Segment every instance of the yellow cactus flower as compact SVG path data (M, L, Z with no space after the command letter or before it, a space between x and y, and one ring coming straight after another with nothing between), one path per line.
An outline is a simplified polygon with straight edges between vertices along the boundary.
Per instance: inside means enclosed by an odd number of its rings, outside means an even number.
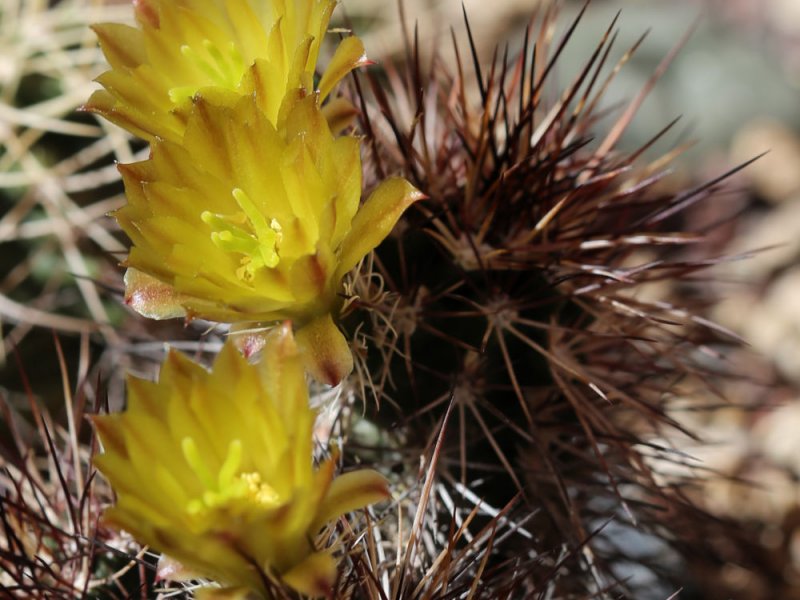
M324 525L344 513L390 497L385 479L373 470L360 470L334 477L333 459L313 467L313 430L316 414L310 407L304 372L289 324L270 332L261 362L252 365L230 344L225 345L209 371L176 351L168 355L157 382L128 378L128 410L121 414L97 416L93 420L105 453L96 458L96 465L111 482L118 500L105 514L106 521L179 562L185 570L217 581L233 590L246 590L266 597L268 587L279 581L303 594L315 597L328 594L336 576L336 561L328 551L316 548L314 540Z
M116 23L101 24L94 27L104 53L112 68L97 79L105 89L94 93L84 108L103 115L111 121L149 141L157 137L179 140L184 128L192 97L197 93L215 97L216 102L230 102L230 96L255 94L262 109L273 124L277 123L283 101L290 91L301 88L311 92L321 42L337 0L134 0L138 28ZM348 37L340 43L318 86L323 101L337 83L349 71L366 62L363 45L357 37Z
M226 323L260 323L292 319L298 330L298 342L309 353L308 368L317 379L335 385L353 368L348 345L334 323L341 304L342 277L387 236L405 209L423 195L402 178L391 178L381 184L360 208L361 166L358 140L352 137L334 138L319 109L317 93L298 99L287 115L284 129L277 130L251 97L243 97L232 107L214 105L199 97L195 99L182 145L157 139L147 161L120 166L129 203L114 215L134 243L127 261L126 302L148 318L167 318L185 315Z

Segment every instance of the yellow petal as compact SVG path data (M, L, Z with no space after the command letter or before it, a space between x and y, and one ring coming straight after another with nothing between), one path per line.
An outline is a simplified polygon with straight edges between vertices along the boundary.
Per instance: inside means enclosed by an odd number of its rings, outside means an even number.
M279 88L283 74L274 63L262 58L257 58L248 70L244 73L239 90L242 94L255 97L257 104L272 124L278 123L278 116L285 95L274 93L274 90Z
M427 197L404 179L395 177L382 182L356 214L350 231L342 245L339 264L336 276L337 281L353 268L364 256L381 243L391 231L404 211L413 203Z
M128 458L123 435L118 423L119 415L91 415L90 419L103 446L106 448L106 452L112 452L122 456Z
M254 12L252 4L249 0L226 0L226 9L237 35L238 42L241 46L241 52L244 57L259 56L264 56L268 45L267 34L258 14Z
M300 328L296 334L296 341L307 371L318 381L331 385L336 385L353 370L353 359L351 350L345 338L333 321L332 316L328 313L317 318Z
M321 505L311 530L317 531L327 522L346 513L366 506L375 502L385 500L391 497L387 480L379 473L370 469L363 469L339 475L333 480L326 496Z
M105 24L98 24L91 27L98 37L101 48L112 68L126 68L131 69L147 61L143 37L141 31L129 26L115 23L107 23Z
M332 248L338 248L350 229L354 216L359 209L362 183L360 153L360 145L358 140L348 136L344 136L337 139L334 144L334 148L325 166L324 173L327 185L338 190L336 197L330 202L331 211L322 221L322 229L326 232Z
M339 45L334 55L326 69L319 83L319 90L322 101L328 96L336 84L352 70L368 63L363 43L358 37L352 36L343 40Z
M304 595L314 598L331 596L337 576L336 562L332 556L325 552L318 552L309 556L301 563L282 575L283 581L292 588Z

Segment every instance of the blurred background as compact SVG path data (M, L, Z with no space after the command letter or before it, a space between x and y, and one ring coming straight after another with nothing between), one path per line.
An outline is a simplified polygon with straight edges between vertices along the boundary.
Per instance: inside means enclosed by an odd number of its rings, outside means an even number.
M706 468L732 477L711 479L691 494L714 514L738 519L743 529L757 534L763 552L752 569L724 564L693 564L698 598L800 598L800 194L800 0L594 0L559 63L558 76L569 82L619 10L617 52L632 45L646 30L650 32L607 96L609 108L634 97L685 33L695 27L687 43L650 94L623 141L630 148L638 147L678 115L682 119L669 138L650 152L654 157L683 141L696 143L676 161L669 185L679 189L712 178L757 155L768 153L726 182L724 191L687 214L710 228L710 255L740 257L717 266L706 283L718 299L702 315L746 338L751 348L731 361L747 365L745 378L719 391L730 407L712 414L681 414L705 441L675 440ZM109 125L75 111L95 87L91 80L106 68L87 25L92 22L130 20L128 2L0 0L0 363L0 394L21 417L20 436L31 435L25 428L29 392L49 405L55 415L64 415L62 390L103 378L110 403L122 401L120 376L125 369L146 370L148 365L130 357L146 357L154 365L166 339L185 340L188 349L204 325L150 324L132 316L121 304L121 267L127 244L107 214L123 202L114 161L130 162L143 155L143 146ZM488 63L496 44L519 48L525 27L538 4L535 0L463 0L479 51ZM462 42L465 34L461 0L405 0L402 5L408 28L418 24L420 45L425 55L452 62L451 27ZM345 14L375 60L388 60L402 51L402 33L397 0L342 0ZM561 22L568 23L584 4L567 0ZM87 384L85 403L99 402ZM63 350L63 363L54 349L57 342ZM652 290L657 296L676 290Z

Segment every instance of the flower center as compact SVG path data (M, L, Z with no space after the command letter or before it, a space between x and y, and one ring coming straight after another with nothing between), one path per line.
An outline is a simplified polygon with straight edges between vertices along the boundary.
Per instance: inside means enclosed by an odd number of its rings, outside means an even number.
M208 84L235 90L239 84L245 69L244 60L233 42L228 45L227 52L223 52L218 46L206 38L202 43L202 51L186 44L180 47L181 54L210 80ZM169 94L170 99L174 104L178 104L182 101L193 96L197 91L199 86L195 84L190 86L177 86L170 89Z
M205 488L200 497L190 500L186 510L193 515L201 515L212 509L220 507L232 507L238 504L249 506L255 505L265 508L270 508L280 504L280 496L272 486L262 480L261 475L257 472L240 473L242 458L242 442L237 439L230 442L225 459L216 476L212 472L203 458L193 438L187 437L182 440L181 448L184 456L192 471Z
M261 213L247 194L241 188L235 188L231 193L241 210L231 215L217 214L205 210L201 215L201 220L211 228L211 239L216 246L225 251L243 255L240 261L240 266L236 271L237 278L247 283L253 280L258 269L263 268L274 268L279 262L278 247L282 237L282 229L277 219L272 219L268 222L266 216Z

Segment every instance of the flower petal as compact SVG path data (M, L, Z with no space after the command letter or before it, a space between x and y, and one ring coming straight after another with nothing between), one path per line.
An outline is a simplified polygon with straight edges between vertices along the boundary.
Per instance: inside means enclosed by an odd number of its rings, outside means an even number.
M342 245L340 256L340 262L336 275L337 281L351 270L364 256L381 243L391 231L404 211L413 203L426 197L425 195L404 179L395 176L382 182L356 214L350 231Z
M116 69L121 68L132 69L147 61L143 37L141 31L126 25L114 23L96 24L91 27L97 36L102 50L111 67Z
M328 552L317 552L309 556L302 562L287 572L283 574L282 578L285 583L300 593L313 598L330 596L337 577L336 561Z
M376 471L369 469L362 469L340 475L334 479L316 517L312 530L317 531L327 522L345 513L391 497L391 493L386 479Z
M363 42L354 35L343 40L338 46L319 83L320 101L324 100L330 93L337 83L351 71L359 67L369 63L365 53Z

